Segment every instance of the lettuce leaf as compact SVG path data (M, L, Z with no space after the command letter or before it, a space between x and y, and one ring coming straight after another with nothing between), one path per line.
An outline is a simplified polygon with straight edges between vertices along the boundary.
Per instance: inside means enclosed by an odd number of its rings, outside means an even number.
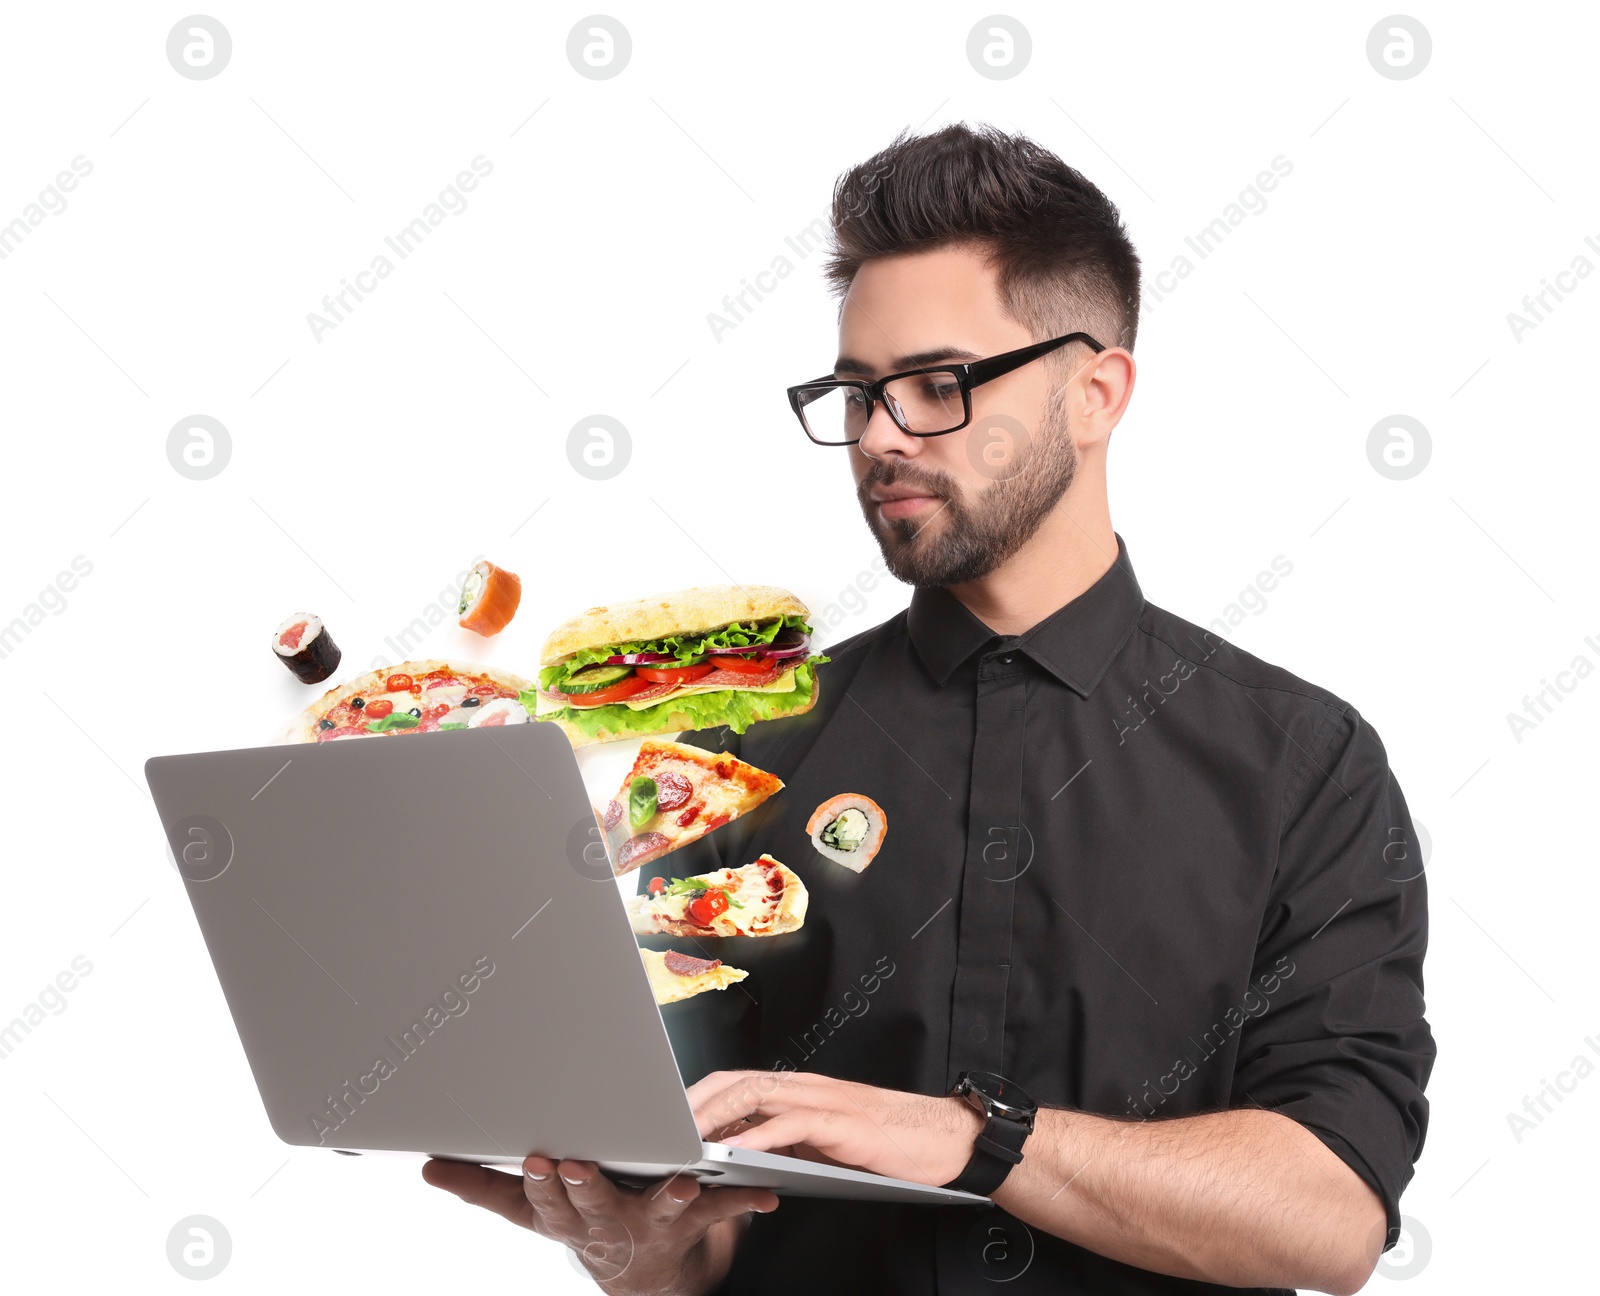
M687 729L713 728L725 725L741 735L750 724L786 713L810 698L817 687L814 666L830 660L824 655L811 655L795 667L795 688L787 694L730 689L665 699L655 706L633 710L620 703L596 708L566 708L536 718L566 721L588 736L598 736L602 729L615 738L658 732L665 717L677 711L688 718ZM538 699L534 690L524 690L519 699L532 717Z
M678 662L687 662L710 652L770 643L782 629L793 628L810 635L811 628L802 617L795 613L763 622L734 623L717 631L671 636L657 640L628 642L586 649L539 671L539 685L547 690L556 689L581 668L614 655L642 652L672 653Z

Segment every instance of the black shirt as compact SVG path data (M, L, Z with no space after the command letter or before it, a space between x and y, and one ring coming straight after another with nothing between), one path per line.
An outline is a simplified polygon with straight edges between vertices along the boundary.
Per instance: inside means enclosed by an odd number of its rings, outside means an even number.
M1305 1125L1381 1196L1395 1240L1399 1200L1424 1141L1434 1043L1422 1014L1427 891L1408 811L1377 734L1348 703L1144 601L1119 537L1118 561L1088 590L1022 636L999 638L945 590L917 589L907 611L830 649L813 711L733 732L702 730L684 741L734 754L782 778L787 786L757 810L640 872L640 884L775 856L803 878L811 897L803 929L777 938L646 939L748 969L744 983L662 1009L687 1083L714 1069L785 1067L928 1095L947 1093L962 1069L998 1071L1045 1105L1142 1120L1255 1105ZM786 1198L773 1214L754 1217L722 1294L994 1292L1184 1293L1235 1289L1159 1275L1107 1259L990 1208L866 1204ZM867 794L883 806L889 827L879 855L858 875L813 851L804 825L818 804L839 793Z

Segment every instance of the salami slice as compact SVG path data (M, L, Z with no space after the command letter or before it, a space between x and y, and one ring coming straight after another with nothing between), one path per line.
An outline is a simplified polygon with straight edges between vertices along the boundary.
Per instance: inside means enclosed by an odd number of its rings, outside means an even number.
M618 849L614 871L618 875L628 872L650 859L666 852L670 847L669 839L659 832L649 831L628 838Z
M767 671L760 673L747 673L719 668L694 680L693 685L696 689L715 688L753 688L768 685L776 681L782 671L782 667L775 663Z
M664 955L664 964L667 969L677 975L684 976L692 976L699 975L720 966L721 960L709 960L687 955L675 950L667 950Z

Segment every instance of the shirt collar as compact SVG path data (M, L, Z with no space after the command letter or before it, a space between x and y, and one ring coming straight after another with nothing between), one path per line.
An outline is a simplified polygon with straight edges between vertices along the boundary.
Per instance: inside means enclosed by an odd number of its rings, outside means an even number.
M1116 562L1089 589L1007 644L1022 652L1069 687L1087 698L1132 630L1145 602L1122 540L1119 534ZM942 686L959 665L987 644L1000 638L943 587L919 587L913 594L908 614L908 632L915 650L935 682Z

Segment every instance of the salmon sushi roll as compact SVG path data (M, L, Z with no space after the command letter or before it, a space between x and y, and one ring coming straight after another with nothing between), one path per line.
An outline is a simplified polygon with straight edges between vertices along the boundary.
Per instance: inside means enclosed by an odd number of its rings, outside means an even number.
M521 585L519 577L486 561L477 563L464 582L458 609L459 626L484 636L496 635L512 620L520 603Z
M870 798L859 794L842 794L830 798L814 811L806 826L815 849L823 856L857 873L862 872L877 854L886 833L887 819L881 807Z

